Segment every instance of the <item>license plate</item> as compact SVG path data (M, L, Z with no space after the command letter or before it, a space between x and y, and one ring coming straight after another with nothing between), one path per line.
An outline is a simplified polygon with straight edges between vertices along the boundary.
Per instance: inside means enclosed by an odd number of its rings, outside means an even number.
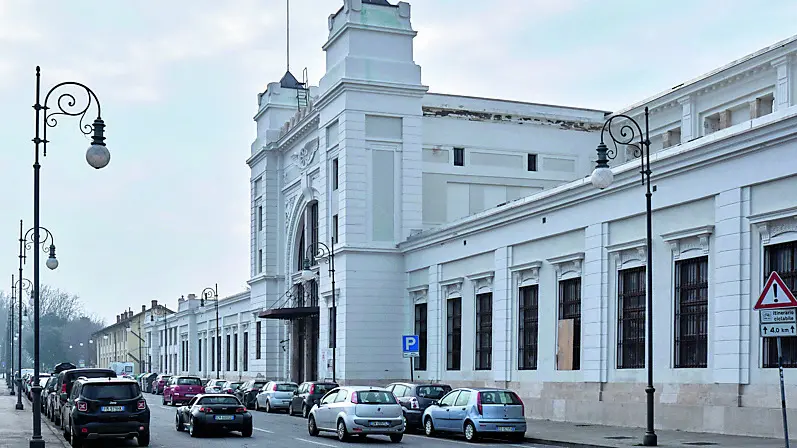
M514 427L500 426L498 427L498 431L503 432L513 432L515 428Z
M124 410L124 406L102 406L101 408L101 412L123 412Z
M373 427L385 427L389 426L389 422L385 421L373 421L369 422L369 425Z
M229 420L234 420L234 416L230 415L215 415L214 418L216 420L220 420L224 421Z
M186 394L186 397L193 397L197 394Z

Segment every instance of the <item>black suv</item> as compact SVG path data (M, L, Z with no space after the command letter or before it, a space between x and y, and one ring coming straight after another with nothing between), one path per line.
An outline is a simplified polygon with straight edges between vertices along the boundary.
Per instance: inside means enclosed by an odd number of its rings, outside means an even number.
M116 378L116 374L114 370L109 369L89 368L81 368L77 369L70 369L62 371L58 375L58 381L56 387L58 398L55 402L56 421L60 422L62 430L66 428L63 424L64 406L68 399L71 393L73 384L79 377L92 378Z
M64 437L70 441L72 447L80 447L84 440L90 440L110 438L136 438L140 447L150 446L150 411L137 382L129 379L115 378L98 378L90 379L80 378L73 384L72 391L64 407Z
M339 386L337 383L327 382L309 381L301 384L295 392L292 400L289 406L288 414L293 415L301 411L302 418L308 418L309 410L320 401L320 400L326 393Z

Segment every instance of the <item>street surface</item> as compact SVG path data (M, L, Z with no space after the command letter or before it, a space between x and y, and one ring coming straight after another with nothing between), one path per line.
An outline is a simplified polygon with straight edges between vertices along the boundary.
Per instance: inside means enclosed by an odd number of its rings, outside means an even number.
M243 438L237 433L191 438L187 432L177 432L174 425L175 408L162 405L160 396L144 393L151 410L151 448L178 448L182 447L199 448L249 448L269 446L276 447L305 448L356 446L396 446L426 448L454 448L458 446L543 448L547 445L486 440L482 440L478 445L465 442L463 438L449 437L429 438L420 433L407 433L400 444L392 444L387 437L371 436L365 439L354 438L350 443L339 443L332 433L318 437L311 437L308 433L305 420L299 416L289 416L284 413L268 414L251 410L254 421L254 432L251 438ZM137 446L136 441L107 442L96 446L108 448ZM47 418L43 417L43 423L52 424Z

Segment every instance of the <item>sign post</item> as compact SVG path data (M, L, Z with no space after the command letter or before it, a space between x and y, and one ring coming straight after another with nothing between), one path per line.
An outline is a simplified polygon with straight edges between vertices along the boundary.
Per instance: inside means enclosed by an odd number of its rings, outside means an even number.
M418 335L403 335L402 338L402 345L403 357L409 359L410 365L410 382L414 382L414 358L419 357L419 339Z
M755 310L759 310L760 337L776 337L782 414L785 442L785 447L790 448L787 418L782 353L782 337L792 337L797 336L797 300L775 270L773 271L767 281L759 298L754 307Z

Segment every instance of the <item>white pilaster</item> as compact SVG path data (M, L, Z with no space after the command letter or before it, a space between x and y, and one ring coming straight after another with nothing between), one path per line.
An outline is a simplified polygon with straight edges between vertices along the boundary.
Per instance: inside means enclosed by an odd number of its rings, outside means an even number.
M511 258L511 247L499 247L494 251L495 267L493 282L493 318L492 325L493 331L492 366L495 382L510 381L512 338L511 276L509 270L509 265Z
M787 55L777 59L771 63L776 71L776 81L774 109L777 111L787 108L791 106L791 55Z
M608 224L600 223L586 227L585 232L585 249L582 273L581 330L581 344L582 348L581 369L585 382L603 382L607 380L608 370L608 292L607 288L608 270L608 262L605 250L608 237Z
M681 143L685 143L695 138L695 124L696 120L694 118L694 103L691 95L678 99L678 103L682 106L681 131Z

